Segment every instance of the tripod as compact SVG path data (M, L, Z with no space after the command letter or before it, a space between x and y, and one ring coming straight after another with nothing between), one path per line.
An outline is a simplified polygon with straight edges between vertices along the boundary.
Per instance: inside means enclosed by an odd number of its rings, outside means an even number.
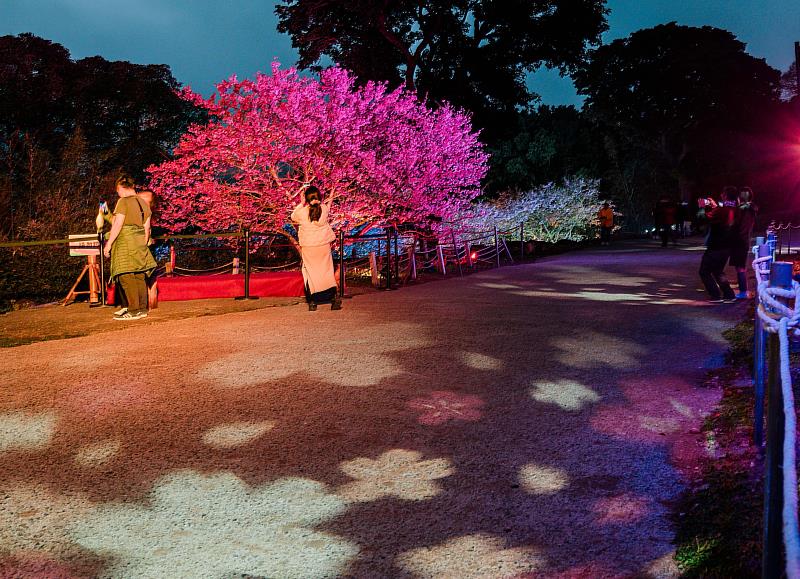
M62 305L65 306L75 301L77 295L89 294L89 307L94 307L102 305L100 294L102 286L101 279L100 265L95 255L88 255L86 264L83 268L76 281L63 301ZM88 273L89 287L89 291L75 291L83 278Z

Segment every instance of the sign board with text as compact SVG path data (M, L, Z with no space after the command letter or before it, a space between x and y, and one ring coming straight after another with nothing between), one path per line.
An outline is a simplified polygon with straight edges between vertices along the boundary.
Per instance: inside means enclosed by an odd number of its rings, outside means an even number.
M90 234L82 234L77 235L69 235L69 256L95 256L99 255L99 245L97 236Z

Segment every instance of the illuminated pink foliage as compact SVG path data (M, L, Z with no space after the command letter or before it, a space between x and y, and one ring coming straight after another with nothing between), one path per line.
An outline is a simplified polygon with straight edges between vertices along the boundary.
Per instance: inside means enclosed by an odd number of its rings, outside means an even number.
M446 104L434 110L426 107L416 96L401 89L390 91L382 84L370 83L358 88L352 75L339 68L326 69L318 78L301 77L295 69L282 69L274 62L271 75L258 74L254 80L237 80L235 76L217 85L217 94L207 99L186 88L182 97L206 109L212 117L208 124L192 126L182 138L171 160L149 168L151 188L162 198L159 223L175 232L192 226L208 232L246 227L260 231L280 231L306 183L313 183L336 199L331 215L334 226L369 221L430 222L465 212L479 192L480 180L485 175L487 158L466 114Z
M420 424L432 426L443 424L451 420L474 421L479 420L482 414L481 409L484 405L484 401L480 397L469 395L463 395L449 391L433 391L428 397L414 399L408 402L407 407L422 412L417 420Z

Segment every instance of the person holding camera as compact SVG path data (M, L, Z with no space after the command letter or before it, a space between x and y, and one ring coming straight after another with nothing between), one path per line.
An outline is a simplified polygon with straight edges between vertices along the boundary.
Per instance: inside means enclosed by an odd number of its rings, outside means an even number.
M328 222L328 218L332 197L323 202L318 188L312 185L305 190L301 203L296 206L291 215L291 220L297 225L305 292L309 310L316 311L318 302L331 300L331 310L341 310L341 297L338 293L331 251L331 244L335 239L335 234Z
M753 202L753 192L751 188L745 187L738 192L738 205L737 218L732 239L731 253L728 264L736 269L739 294L736 295L737 299L744 299L748 298L747 283L747 262L753 245L751 241L752 232L755 226L757 215L757 208Z
M119 198L114 209L111 230L103 250L106 258L111 257L111 277L123 290L128 302L128 311L114 316L114 320L137 320L148 316L148 297L146 277L154 271L157 265L153 256L148 247L150 239L150 225L151 211L149 205L137 196L133 179L124 173L116 180L116 188Z
M724 270L730 257L735 224L737 220L737 205L738 191L733 187L724 187L722 204L717 204L712 198L700 200L700 206L704 208L708 222L709 230L707 238L706 249L701 261L699 274L712 303L735 303L736 297L725 274Z

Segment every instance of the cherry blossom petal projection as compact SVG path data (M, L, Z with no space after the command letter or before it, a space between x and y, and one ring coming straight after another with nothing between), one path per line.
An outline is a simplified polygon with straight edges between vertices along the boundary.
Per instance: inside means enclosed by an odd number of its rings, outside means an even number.
M281 479L259 488L251 488L231 473L204 475L191 471L179 471L165 476L156 484L146 505L107 504L95 508L93 512L71 526L71 536L80 546L112 560L112 566L106 571L110 576L159 578L211 576L224 577L243 575L294 578L333 576L340 574L358 553L357 547L333 535L315 531L314 527L339 515L345 510L345 503L339 498L326 492L324 485L305 479Z
M434 391L427 397L410 400L406 405L411 409L419 412L418 422L423 425L434 426L440 425L450 421L475 421L480 419L482 415L481 409L485 403L480 397L469 395L464 395L449 391Z
M349 501L358 502L372 501L387 497L394 497L405 500L426 500L439 494L442 490L438 480L454 474L449 459L422 460L422 456L419 452L401 449L394 449L384 453L375 460L362 457L343 463L340 468L346 474L355 480L338 488L338 494Z
M482 533L451 539L439 545L411 550L400 555L396 562L405 570L420 578L475 579L487 577L487 570L491 570L490 577L513 577L537 571L545 566L545 560L538 549L531 547L521 547L507 548L503 539Z
M0 414L0 452L34 450L41 449L48 446L54 433L57 420L55 415L51 413L42 413L34 414L18 411L13 411Z
M596 402L600 400L600 396L592 390L584 385L574 381L568 380L560 380L555 382L541 381L534 383L530 391L530 396L535 400L543 403L556 405L565 410L574 411L580 410L592 403Z

